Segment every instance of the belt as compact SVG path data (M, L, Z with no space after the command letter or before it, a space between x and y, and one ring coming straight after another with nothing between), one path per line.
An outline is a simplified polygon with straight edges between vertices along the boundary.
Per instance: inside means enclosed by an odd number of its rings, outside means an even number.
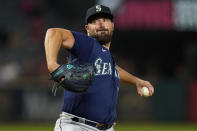
M96 128L100 130L106 130L112 127L112 125L100 123L93 122L85 119L85 120L81 118L75 117L71 118L72 120L73 121L83 123Z

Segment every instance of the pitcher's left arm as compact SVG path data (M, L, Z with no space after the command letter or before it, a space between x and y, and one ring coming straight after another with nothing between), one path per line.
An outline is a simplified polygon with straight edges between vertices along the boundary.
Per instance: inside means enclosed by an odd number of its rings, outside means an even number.
M143 94L141 90L144 86L148 88L150 93L150 96L152 96L154 92L154 88L149 81L146 81L139 78L129 73L123 69L121 67L117 66L118 72L119 72L120 82L125 83L132 85L135 85L137 89L138 94L141 96L143 96Z

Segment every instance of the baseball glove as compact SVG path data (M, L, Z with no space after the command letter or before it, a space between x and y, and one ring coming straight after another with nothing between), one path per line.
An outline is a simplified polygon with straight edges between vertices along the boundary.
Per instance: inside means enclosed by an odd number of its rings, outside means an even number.
M55 82L53 88L52 87L52 91L56 96L56 92L59 87L63 87L65 89L69 91L78 93L83 92L85 92L92 83L93 78L94 76L94 72L93 65L89 64L74 65L72 64L64 64L59 67L53 72L52 71L50 80L52 80Z

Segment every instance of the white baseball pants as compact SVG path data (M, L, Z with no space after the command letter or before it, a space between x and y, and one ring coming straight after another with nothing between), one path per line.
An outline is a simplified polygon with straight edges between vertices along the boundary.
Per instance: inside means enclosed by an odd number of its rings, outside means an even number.
M64 113L60 114L60 118L58 119L57 120L55 126L54 131L102 131L100 130L96 128L83 123L79 122L72 121L72 118L75 117L76 117L76 116L63 112ZM114 130L113 125L110 129L104 131L115 131ZM105 130L101 130L103 131Z

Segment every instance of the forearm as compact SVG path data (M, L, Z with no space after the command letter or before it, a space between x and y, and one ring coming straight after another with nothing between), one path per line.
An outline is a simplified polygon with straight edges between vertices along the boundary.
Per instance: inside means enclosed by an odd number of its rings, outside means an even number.
M134 76L123 69L118 66L117 67L119 73L120 81L120 82L129 84L134 85L136 85L136 83L139 79L140 81L140 79Z
M61 46L69 50L73 47L74 43L74 37L71 31L65 29L57 28L51 28L53 29L48 29L46 34L45 41L45 49L47 64L48 69L51 73L52 72L60 65L57 62L58 54Z
M143 92L142 91L142 87L147 87L150 93L149 95L152 96L154 92L154 89L150 82L146 81L134 76L131 74L127 72L123 69L118 66L117 66L119 74L120 80L120 82L127 83L131 85L135 85L137 89L137 91L140 96L144 96Z
M51 29L47 30L47 31L45 39L45 49L47 64L48 69L51 73L56 67L57 69L58 64L57 61L58 53L60 49L62 42L62 37L60 32L54 29Z

